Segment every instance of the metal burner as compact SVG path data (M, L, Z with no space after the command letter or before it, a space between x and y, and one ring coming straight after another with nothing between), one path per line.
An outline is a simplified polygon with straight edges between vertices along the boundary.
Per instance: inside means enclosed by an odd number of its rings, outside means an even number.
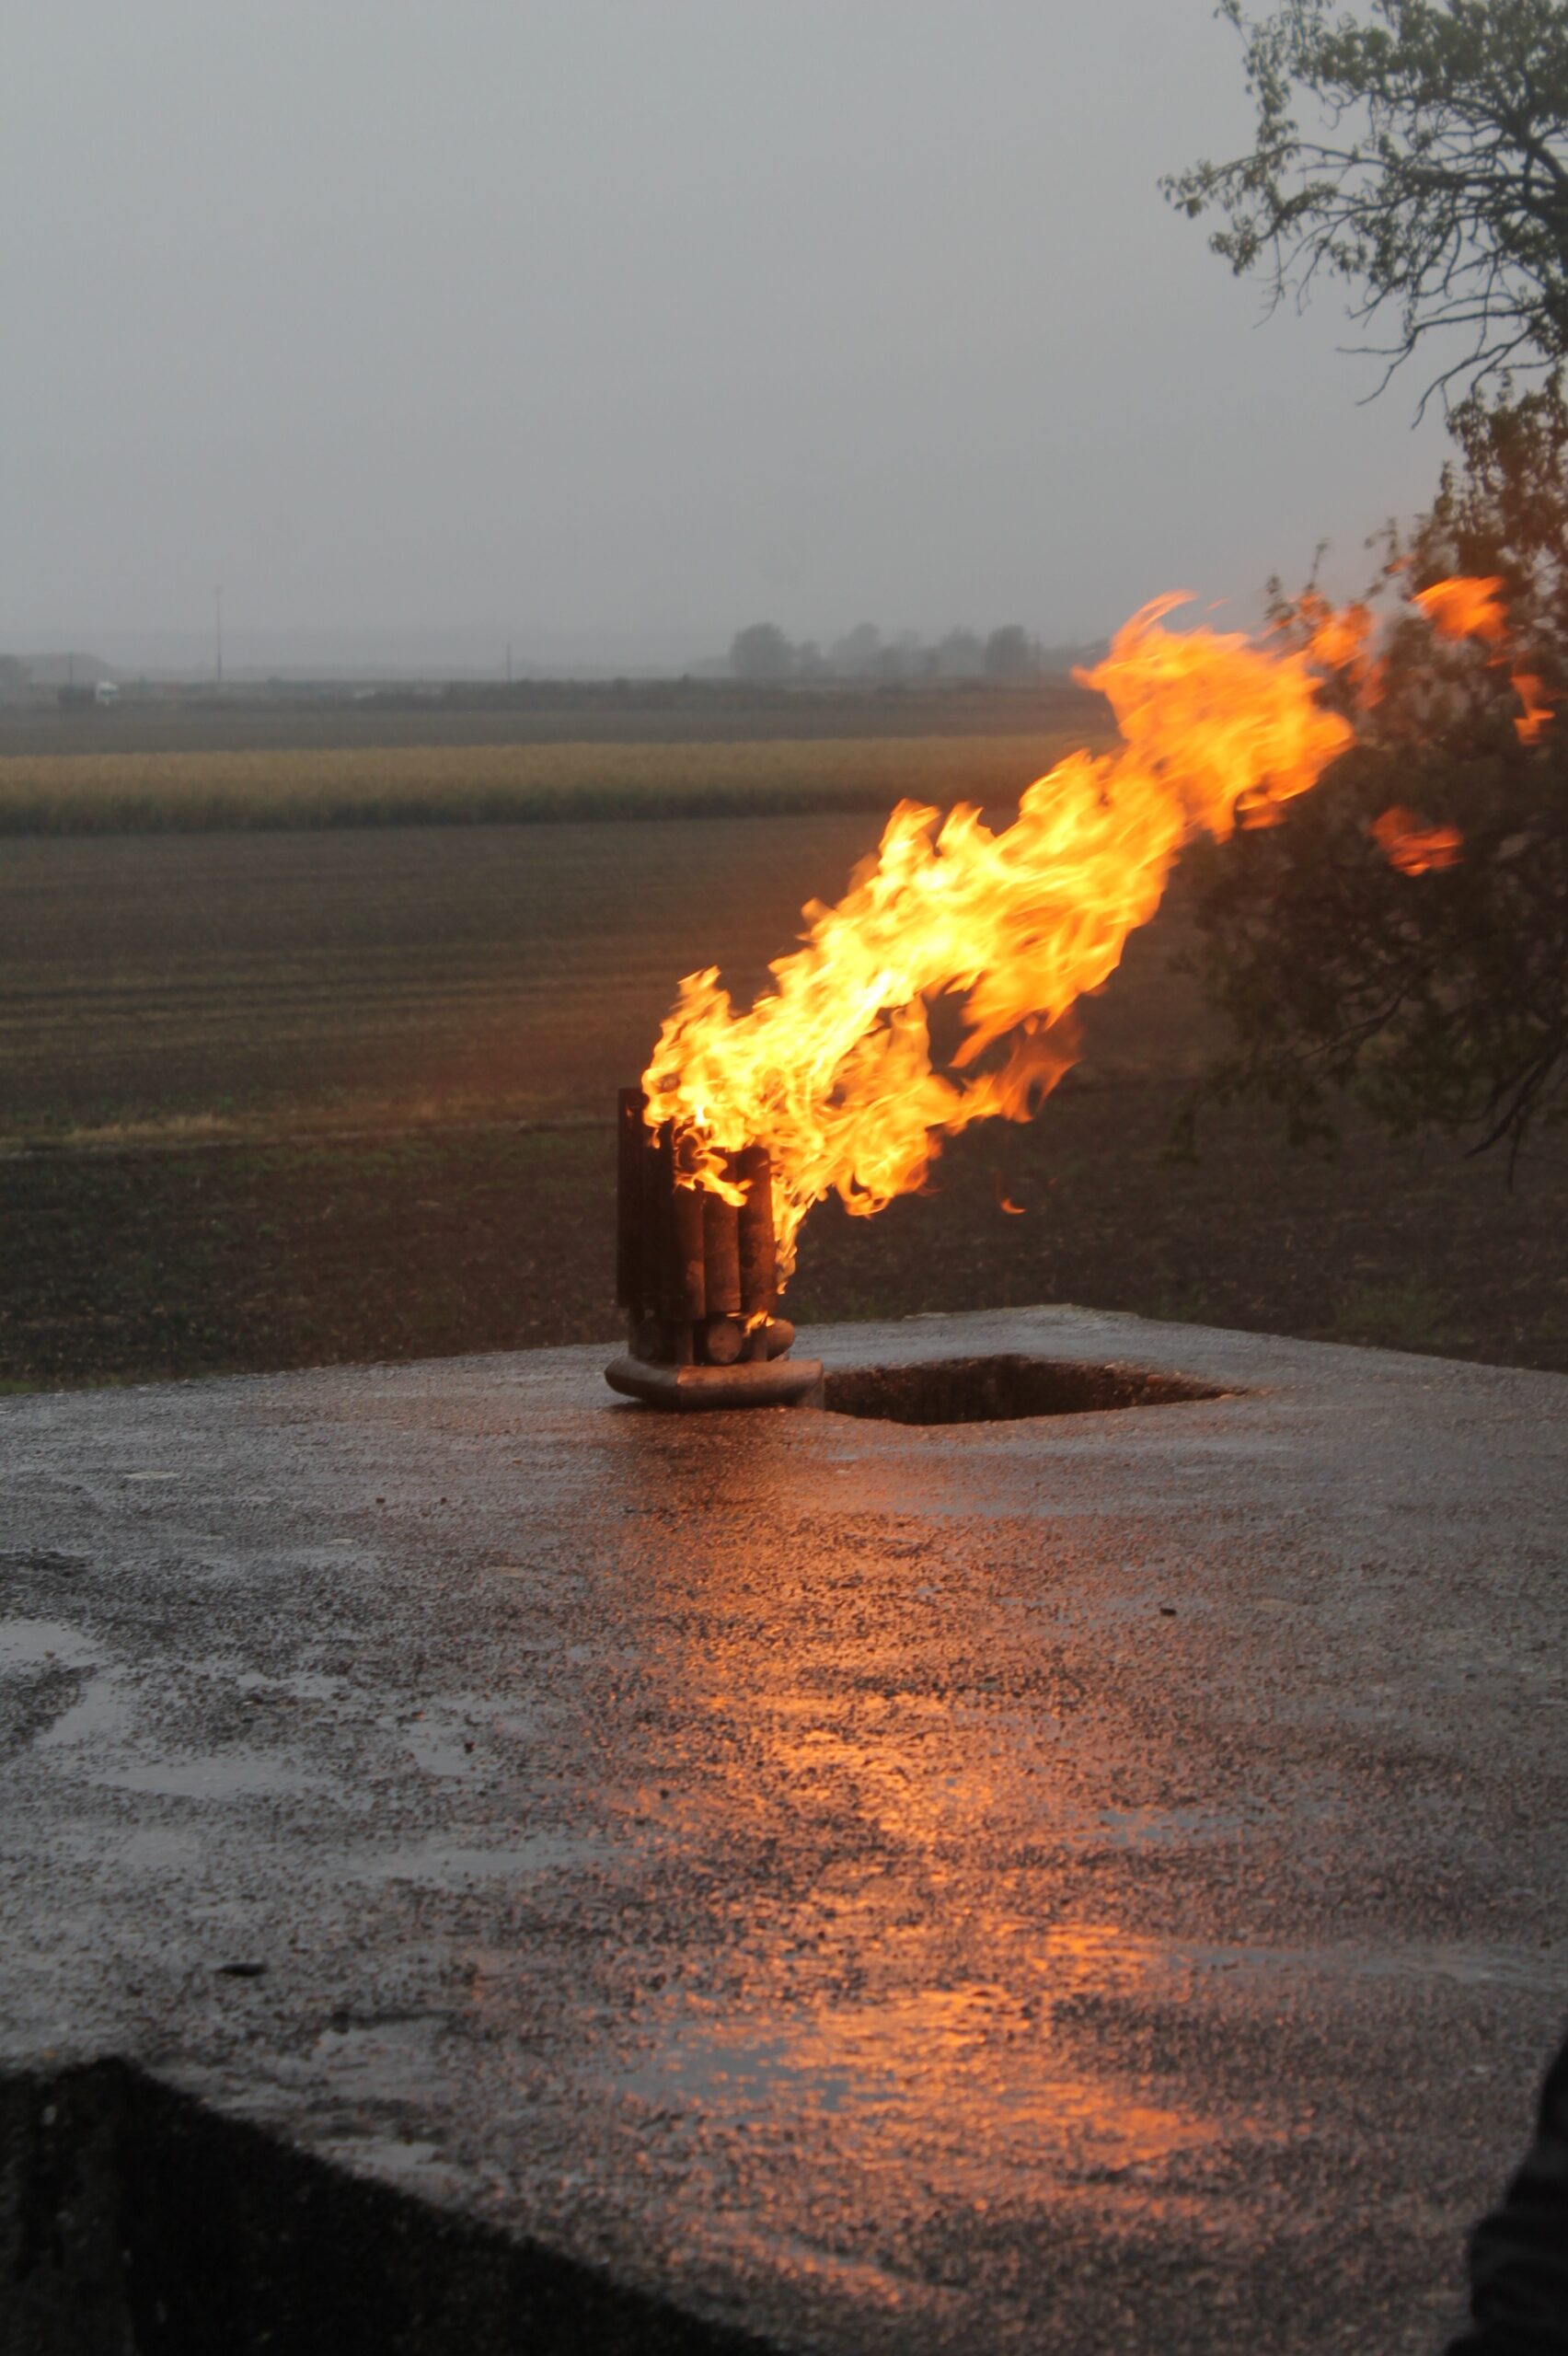
M626 1090L618 1097L617 1299L628 1315L629 1351L605 1369L612 1389L658 1406L678 1409L801 1403L823 1381L820 1362L788 1359L795 1328L776 1314L777 1271L770 1163L766 1149L753 1146L729 1157L725 1174L745 1192L739 1207L693 1183L689 1141L676 1138L672 1124L649 1127L642 1091Z

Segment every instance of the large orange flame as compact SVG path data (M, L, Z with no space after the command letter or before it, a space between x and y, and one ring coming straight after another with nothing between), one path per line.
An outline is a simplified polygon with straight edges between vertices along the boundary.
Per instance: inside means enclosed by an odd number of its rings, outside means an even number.
M798 1226L810 1206L836 1191L850 1211L867 1215L919 1184L940 1138L990 1114L1023 1119L1076 1059L1074 1001L1108 980L1131 930L1152 916L1181 847L1202 831L1223 838L1237 823L1267 823L1280 803L1309 789L1352 740L1352 727L1320 703L1311 652L1263 649L1239 634L1169 631L1162 620L1182 597L1153 603L1125 625L1086 683L1109 699L1124 743L1111 755L1074 754L1024 791L1016 822L995 834L969 804L948 814L905 802L836 907L810 906L801 946L772 964L773 985L747 1011L734 1009L713 967L685 978L643 1079L651 1126L671 1120L695 1138L695 1174L713 1191L739 1199L722 1157L750 1142L765 1144L772 1156L781 1273L790 1270ZM932 1064L928 1005L957 994L961 1041L944 1071Z
M1335 611L1313 595L1297 607L1306 643L1288 649L1200 629L1175 634L1162 626L1182 595L1150 604L1120 630L1104 663L1079 677L1109 700L1124 742L1111 755L1073 754L1023 791L1016 822L995 834L970 804L949 813L904 802L836 907L810 906L801 947L772 964L773 985L748 1011L736 1011L713 967L685 978L643 1079L650 1126L673 1121L686 1138L689 1182L740 1201L725 1156L752 1142L772 1156L780 1276L790 1273L800 1223L812 1205L836 1191L850 1211L865 1216L919 1185L942 1138L988 1115L1025 1119L1077 1058L1076 999L1109 979L1130 932L1154 914L1177 853L1196 835L1270 823L1355 740L1352 726L1320 701L1320 672L1332 669L1357 710L1369 711L1383 695L1385 674L1365 606ZM1539 679L1512 666L1500 580L1453 578L1413 597L1438 635L1493 645L1526 708L1517 733L1532 745L1551 715ZM1462 837L1400 805L1376 821L1371 837L1393 866L1412 876L1455 863ZM956 997L959 1043L942 1070L933 1063L928 1009L940 997Z

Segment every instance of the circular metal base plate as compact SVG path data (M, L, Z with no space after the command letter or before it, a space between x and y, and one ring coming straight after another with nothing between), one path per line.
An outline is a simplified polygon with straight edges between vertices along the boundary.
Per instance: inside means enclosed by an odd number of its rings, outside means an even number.
M626 1354L605 1369L605 1380L617 1392L665 1410L730 1409L768 1405L794 1406L811 1403L812 1394L820 1392L824 1370L820 1361L782 1357L769 1361L743 1363L726 1367L656 1365Z

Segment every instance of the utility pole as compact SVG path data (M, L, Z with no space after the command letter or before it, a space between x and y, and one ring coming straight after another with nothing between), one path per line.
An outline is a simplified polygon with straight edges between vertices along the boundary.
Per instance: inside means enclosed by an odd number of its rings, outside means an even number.
M506 656L505 672L506 681L509 687L513 684L513 646L512 641L508 641L506 646Z
M223 678L222 589L220 585L213 590L215 668L216 684L221 687Z

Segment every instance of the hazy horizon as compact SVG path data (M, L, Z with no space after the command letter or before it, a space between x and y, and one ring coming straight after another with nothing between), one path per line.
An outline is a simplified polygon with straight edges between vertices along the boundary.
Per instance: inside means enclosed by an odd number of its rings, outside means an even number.
M222 668L225 681L287 676L503 678L512 676L607 676L617 671L673 676L724 663L733 630L705 636L699 632L560 630L533 633L526 641L509 639L501 627L401 629L250 628L233 632L225 625ZM14 633L0 645L0 653L37 663L95 659L119 674L198 680L213 677L217 669L215 632L209 630L112 628L73 636L45 628ZM1081 636L1054 642L1052 652L1091 642ZM995 622L985 617L977 631L983 639Z
M1269 573L1301 578L1327 537L1333 585L1361 585L1366 535L1429 499L1446 443L1436 418L1412 432L1413 381L1361 408L1378 368L1335 349L1351 339L1334 295L1271 321L1158 193L1158 175L1247 137L1237 42L1204 0L1108 0L1091 14L1048 0L904 0L896 15L871 0L668 0L655 12L624 0L452 1L438 15L289 0L248 19L188 0L86 1L14 28L0 179L13 223L11 352L0 387L0 652L179 644L185 666L204 663L219 583L229 663L293 665L326 641L469 648L462 666L614 665L672 667L721 654L736 629L761 618L823 642L864 618L890 634L1016 621L1049 642L1096 639L1151 595L1182 586L1249 619Z

